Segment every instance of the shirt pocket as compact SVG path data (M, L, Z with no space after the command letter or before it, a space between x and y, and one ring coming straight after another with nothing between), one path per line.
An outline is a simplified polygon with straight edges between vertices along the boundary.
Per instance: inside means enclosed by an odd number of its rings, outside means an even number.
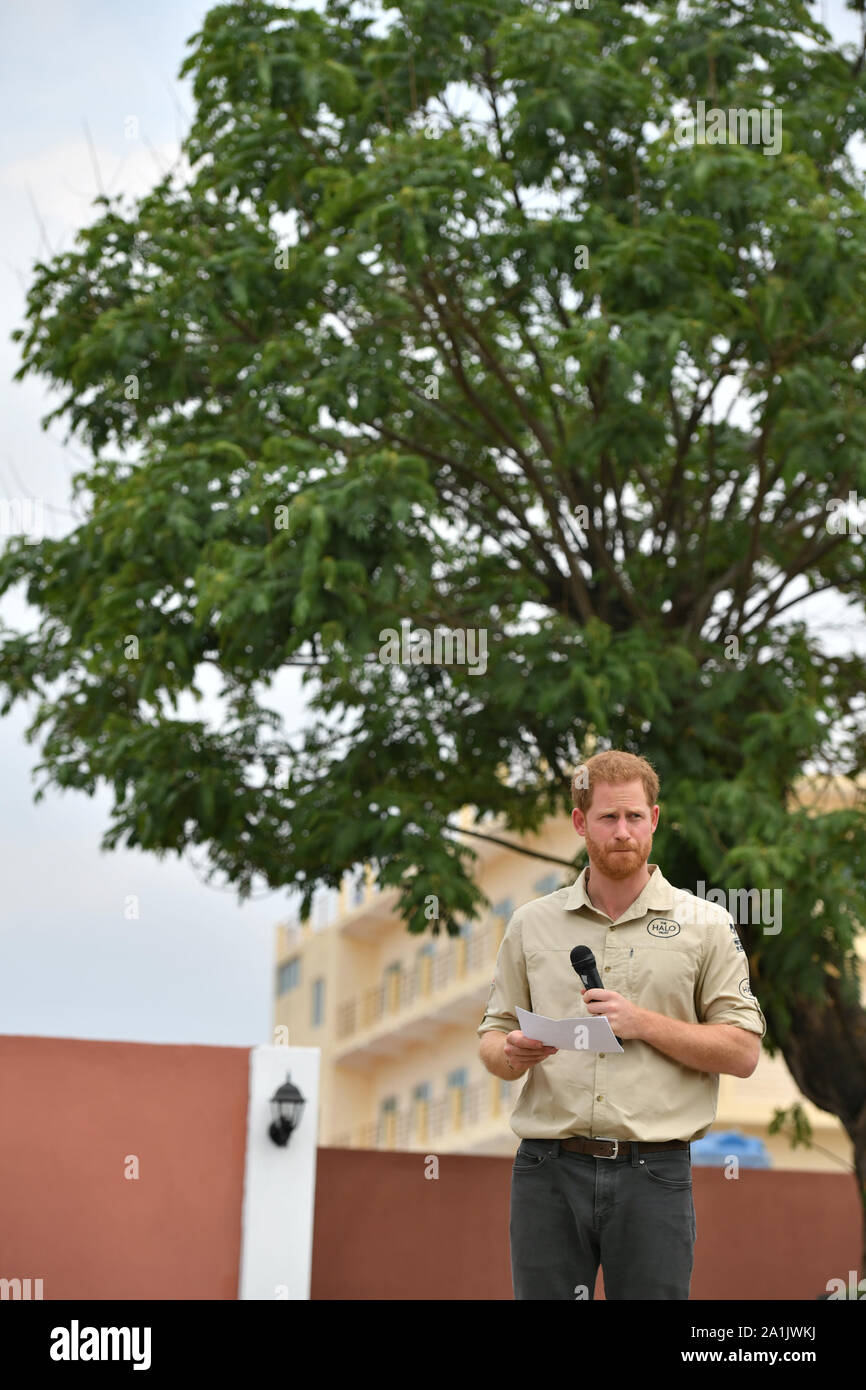
M533 1012L555 1019L590 1016L582 994L583 982L570 963L570 948L536 948L526 953L526 967ZM618 992L627 998L632 998L632 980L633 952L628 946L612 943L594 951L596 962L603 988Z
M581 992L583 986L580 978L571 965L569 948L535 948L526 952L525 958L532 1012L554 1019L585 1016L587 1012L583 1004Z
M698 946L685 943L676 947L670 940L646 943L639 942L630 947L632 953L629 963L631 998L636 1005L681 1021L696 1022L694 995L700 968L700 951Z
M634 999L635 980L634 975L634 947L616 944L611 942L597 961L603 988L617 992L627 999Z

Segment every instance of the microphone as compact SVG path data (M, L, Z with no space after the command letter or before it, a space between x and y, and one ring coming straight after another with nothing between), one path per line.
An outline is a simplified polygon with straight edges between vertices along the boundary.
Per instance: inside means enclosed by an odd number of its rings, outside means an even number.
M586 945L577 945L570 952L571 965L582 981L586 989L601 988L605 987L601 979L593 952ZM616 1041L622 1046L622 1040L617 1037Z

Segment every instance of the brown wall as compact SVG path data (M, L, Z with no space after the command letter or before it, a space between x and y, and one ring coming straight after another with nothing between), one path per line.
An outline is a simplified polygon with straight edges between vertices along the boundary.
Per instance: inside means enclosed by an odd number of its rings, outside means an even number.
M42 1279L44 1299L237 1299L248 1085L248 1049L0 1036L0 1278ZM510 1158L440 1155L438 1180L426 1179L423 1154L318 1149L311 1295L316 1300L511 1300L508 1240ZM853 1177L815 1172L742 1170L738 1180L726 1181L719 1170L694 1168L697 1239L693 1299L816 1299L830 1280L859 1268L860 1209ZM127 1154L140 1158L139 1180L123 1178Z
M248 1085L248 1049L0 1036L0 1278L42 1278L44 1299L236 1299L238 1284ZM124 1178L124 1159L129 1153L139 1156L140 1178Z
M511 1163L509 1158L441 1155L438 1180L426 1179L423 1154L318 1149L312 1288L313 1299L512 1300L508 1244L508 1215ZM853 1176L807 1172L740 1169L739 1179L725 1180L720 1170L694 1167L693 1182L697 1232L691 1299L816 1299L831 1278L846 1278L860 1263L860 1209ZM595 1297L604 1297L600 1274Z

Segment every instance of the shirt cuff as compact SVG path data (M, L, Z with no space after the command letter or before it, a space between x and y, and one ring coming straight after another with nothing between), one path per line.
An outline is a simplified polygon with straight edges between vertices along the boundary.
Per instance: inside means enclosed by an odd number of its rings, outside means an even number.
M731 1024L762 1038L766 1035L766 1024L761 1025L758 1021L752 1018L745 1019L742 1015L730 1014L724 1014L711 1018L705 1018L703 1023L712 1024Z
M485 1019L476 1031L479 1036L489 1031L500 1031L506 1034L518 1028L518 1023L516 1019L512 1022L502 1021L504 1022L488 1021Z

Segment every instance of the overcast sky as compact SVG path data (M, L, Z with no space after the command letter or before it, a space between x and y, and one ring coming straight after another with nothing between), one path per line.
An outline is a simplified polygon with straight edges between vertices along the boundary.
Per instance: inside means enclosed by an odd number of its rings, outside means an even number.
M100 852L99 843L109 821L110 796L51 792L36 806L32 773L39 751L23 739L28 712L18 707L0 723L0 827L4 896L0 928L0 1029L3 1033L244 1046L271 1039L273 926L290 909L285 895L273 893L240 907L234 896L204 887L192 864L125 851ZM109 192L142 193L174 162L193 107L188 83L176 80L187 38L198 29L209 6L192 0L110 0L21 0L0 16L0 77L6 107L0 127L0 193L4 212L0 239L0 498L45 498L45 530L55 536L71 527L69 477L87 462L79 444L66 445L60 422L44 433L39 423L53 403L40 380L13 383L19 353L8 334L23 323L24 298L32 259L72 247L76 230L94 219L91 204L99 178ZM829 652L866 648L866 630L843 606L816 599L808 611ZM303 725L305 708L296 671L277 687L290 732ZM836 35L856 40L859 24L839 0L826 0L825 21ZM0 606L7 623L31 628L36 615L15 595ZM130 894L139 898L139 918L127 919L124 909ZM128 139L129 116L137 117L139 138Z
M52 792L34 806L32 770L39 752L23 738L26 714L19 706L0 723L0 764L3 770L0 825L5 890L0 932L0 1030L5 1033L237 1045L268 1041L271 1027L273 927L289 908L285 894L274 893L240 907L234 895L204 886L191 863L125 850L102 853L98 846L109 821L110 796ZM11 382L20 360L8 334L21 324L28 270L34 256L71 248L77 228L91 221L97 174L110 192L143 193L175 159L193 107L188 83L176 81L187 38L199 28L209 5L191 0L152 0L146 6L126 0L35 0L4 8L0 49L6 112L0 127L0 185L4 210L0 259L0 410L4 424L0 453L0 496L46 498L45 531L57 536L74 524L69 512L69 475L86 461L80 445L64 446L65 427L58 421L46 435L39 423L52 402L41 381ZM0 609L7 622L33 625L34 612L16 598ZM289 731L303 724L303 700L289 697L284 704ZM129 894L139 897L139 919L124 916ZM127 139L127 117L138 117L139 139ZM292 671L285 682L290 694L298 684Z

